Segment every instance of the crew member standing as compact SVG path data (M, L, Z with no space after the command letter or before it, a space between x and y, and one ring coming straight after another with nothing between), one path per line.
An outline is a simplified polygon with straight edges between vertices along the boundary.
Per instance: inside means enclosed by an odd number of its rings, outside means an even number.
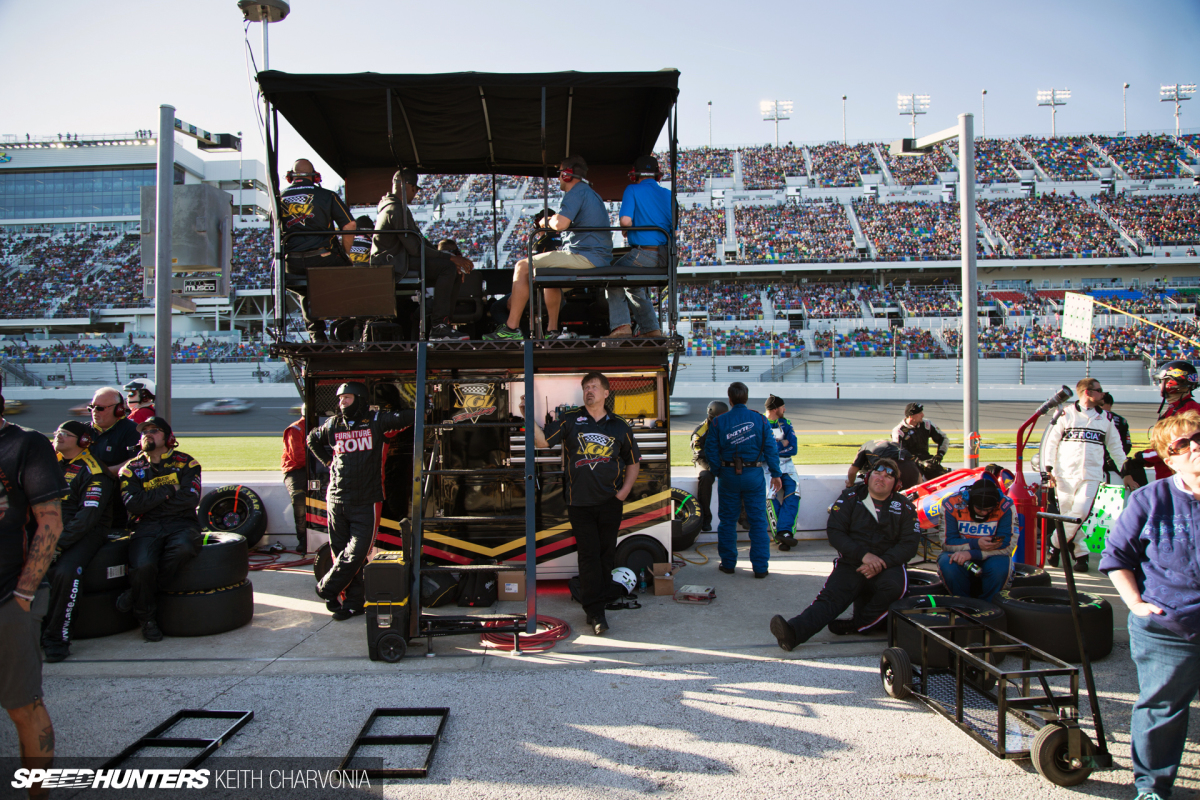
M127 405L131 410L129 418L134 424L139 424L156 415L154 406L155 398L155 386L154 382L144 378L137 378L126 383L123 388L126 396Z
M598 372L588 372L581 380L584 406L565 413L559 420L551 421L543 431L525 412L524 399L519 406L527 424L533 424L535 445L542 449L561 443L564 463L564 491L568 507L568 516L577 545L581 600L588 624L596 635L602 635L609 628L604 611L610 596L617 538L623 516L623 504L634 486L639 472L640 452L627 422L605 408L610 393L608 377Z
M1155 375L1155 381L1159 387L1162 402L1159 408L1159 420L1167 419L1187 411L1200 412L1200 405L1193 397L1193 392L1200 383L1196 369L1189 361L1177 360L1165 364ZM1149 483L1145 473L1145 465L1153 465L1156 479L1161 480L1174 474L1154 449L1134 453L1122 472L1125 486L1131 490Z
M285 486L290 496L297 542L297 552L302 555L307 552L307 426L304 406L300 418L287 427L283 434L283 447L281 467Z
M735 382L727 388L731 410L712 421L705 449L706 457L718 480L718 550L720 558L719 570L732 575L737 562L737 520L744 505L749 523L750 559L755 578L767 578L770 546L764 499L766 487L761 467L765 466L771 477L771 485L777 493L782 487L778 449L769 425L763 415L746 407L749 393L745 383Z
M330 469L330 478L326 496L328 529L333 562L332 567L317 583L316 592L326 603L335 620L345 620L364 613L365 591L362 570L375 538L384 497L382 482L382 457L385 433L412 427L415 413L409 409L397 412L372 411L369 406L367 386L358 382L347 382L338 387L338 412L308 434L308 444L314 456Z
M910 453L915 460L925 481L931 480L949 471L943 467L942 462L949 449L950 441L938 427L924 418L924 409L922 404L913 402L906 405L904 418L892 431L891 440ZM930 454L929 446L931 440L937 444L936 454Z
M694 465L699 468L698 478L697 499L701 509L702 521L702 531L709 532L712 528L712 488L716 478L705 455L705 446L709 429L714 419L729 410L728 405L721 401L712 401L708 404L706 419L694 429L691 435L691 444Z
M792 459L798 452L798 440L791 424L784 416L786 410L784 400L772 394L765 403L766 415L778 449L782 488L773 495L769 494L776 520L776 539L782 550L788 550L797 543L794 537L794 528L798 513L800 496L796 469Z
M637 181L624 190L619 219L621 228L644 227L657 227L665 231L672 231L674 217L672 213L671 192L656 183L662 177L657 160L652 154L637 158L630 178ZM637 325L639 337L661 337L660 323L645 287L607 287L606 292L609 312L610 338L624 338L632 335L631 321ZM666 267L668 256L668 242L666 234L658 231L631 231L625 234L631 250L615 262L614 266L648 269Z
M320 187L321 177L308 159L298 159L286 176L291 185L281 195L281 225L284 236L282 246L285 262L285 269L288 275L307 278L308 269L312 267L348 266L350 262L346 254L352 247L353 235L337 237L330 234L286 235L306 231L354 230L356 225L341 198L336 193ZM315 342L327 342L325 322L313 317L310 310L307 285L289 287L289 291L296 295L306 327Z

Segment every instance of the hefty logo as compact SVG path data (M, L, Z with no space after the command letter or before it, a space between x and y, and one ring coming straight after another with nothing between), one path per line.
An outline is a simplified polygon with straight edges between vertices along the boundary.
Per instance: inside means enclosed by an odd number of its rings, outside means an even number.
M360 451L368 451L373 449L373 442L371 430L353 430L351 431L339 431L334 433L334 453L340 455Z
M959 535L967 537L990 537L995 535L997 527L996 522L968 522L960 521L958 525L958 531Z

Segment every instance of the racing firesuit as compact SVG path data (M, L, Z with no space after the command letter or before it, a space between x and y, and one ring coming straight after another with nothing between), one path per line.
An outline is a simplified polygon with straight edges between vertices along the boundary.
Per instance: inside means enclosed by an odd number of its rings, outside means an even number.
M1136 452L1122 471L1122 475L1132 475L1139 484L1143 486L1148 482L1144 473L1144 465L1150 465L1154 467L1156 479L1160 480L1170 476L1174 473L1162 460L1153 449ZM1160 421L1188 411L1200 412L1200 406L1190 393L1185 395L1175 402L1169 403L1159 416Z
M1105 480L1104 459L1106 450L1113 463L1124 464L1125 458L1120 439L1111 414L1100 409L1084 409L1077 403L1063 407L1063 412L1051 426L1047 433L1043 448L1042 466L1048 473L1052 469L1061 514L1083 519L1089 515L1100 483ZM1079 525L1063 524L1068 543L1073 542L1079 530Z
M168 449L157 465L145 453L133 459L120 471L122 496L134 527L129 550L130 583L134 613L140 621L154 620L156 611L155 594L172 581L181 567L200 553L201 529L197 516L197 508L201 494L201 466L193 457L178 450Z
M938 560L938 571L951 595L965 597L976 596L989 602L1009 585L1013 576L1012 543L1015 511L1012 501L1001 493L1001 501L983 521L977 521L972 518L969 506L969 486L943 500L943 513L946 523L942 552ZM953 563L951 557L952 553L965 550L970 552L971 562L980 567L980 588L977 594L971 591L971 574L965 565ZM1003 544L998 550L982 550L978 540L996 536Z
M760 467L765 467L772 478L781 476L778 448L764 415L740 403L710 422L705 445L705 457L718 481L718 551L722 568L733 569L737 560L737 521L744 504L750 530L750 560L755 574L767 574L770 541L766 520L764 474Z
M767 493L774 511L776 537L792 536L798 512L800 497L797 472L792 459L798 452L798 440L792 426L786 418L768 421L778 449L782 488L772 496L768 485ZM769 471L764 464L764 479L769 481Z
M699 470L698 476L697 499L701 510L702 524L702 530L711 530L712 516L712 489L715 479L711 466L705 456L705 447L707 436L712 420L707 418L697 426L693 431L690 438L693 462Z
M890 439L912 454L925 480L930 480L948 472L942 465L942 461L949 450L950 440L939 428L928 420L923 420L918 426L909 426L902 420L892 431ZM936 455L930 455L929 448L931 440L937 443Z
M362 567L374 543L384 497L382 481L382 459L385 433L410 428L414 423L414 411L405 410L398 412L371 411L363 418L347 419L341 414L334 415L308 434L308 444L313 455L330 469L330 478L326 495L328 529L333 566L317 584L317 594L327 601L333 601L343 594L341 607L360 612L365 601Z
M831 507L827 527L829 543L838 551L833 570L814 602L800 615L789 620L800 642L806 641L854 604L853 624L861 632L873 627L885 618L892 603L902 598L907 590L906 564L916 553L920 538L920 531L915 508L903 494L894 493L878 504L870 495L865 483L845 488ZM879 557L887 564L875 577L869 578L857 571L868 552Z
M69 643L71 621L76 603L82 591L81 584L83 571L104 543L111 527L113 510L114 482L99 462L86 450L75 458L66 460L60 454L58 462L68 486L68 493L62 497L63 530L57 544L57 555L46 576L50 584L49 608L43 621L42 636L43 647Z

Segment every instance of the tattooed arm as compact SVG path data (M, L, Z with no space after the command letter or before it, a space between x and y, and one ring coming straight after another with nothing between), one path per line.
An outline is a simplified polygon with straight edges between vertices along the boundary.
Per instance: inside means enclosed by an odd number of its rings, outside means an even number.
M58 540L62 530L61 499L56 499L34 505L32 511L37 522L37 530L30 544L25 563L19 578L16 591L28 595L33 595L41 582L53 558ZM16 601L24 611L30 611L30 603L19 596Z

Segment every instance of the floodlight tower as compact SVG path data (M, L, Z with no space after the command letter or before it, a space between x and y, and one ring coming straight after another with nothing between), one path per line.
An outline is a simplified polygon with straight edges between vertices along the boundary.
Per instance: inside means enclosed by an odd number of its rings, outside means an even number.
M1177 84L1171 85L1162 85L1160 91L1162 102L1172 102L1176 105L1174 110L1176 138L1180 135L1180 102L1191 99L1196 92L1197 84Z
M912 138L916 139L916 120L918 115L923 115L927 113L930 105L930 96L914 94L904 95L900 94L896 97L899 114L911 117Z
M763 121L774 122L775 126L775 147L779 148L779 122L790 119L793 108L793 101L762 101L760 104L760 110L762 115Z
M1128 130L1127 119L1127 91L1130 86L1129 82L1123 82L1122 93L1123 122L1122 129L1122 135L1127 134Z
M844 146L848 145L846 129L846 106L847 96L843 94L842 99L843 144Z
M981 138L986 138L986 102L987 90L983 89L981 92L982 112L981 123Z
M1037 90L1037 100L1039 106L1049 106L1052 110L1052 138L1056 138L1056 115L1057 107L1065 104L1071 98L1071 93L1069 89L1060 90L1053 89L1049 90Z

